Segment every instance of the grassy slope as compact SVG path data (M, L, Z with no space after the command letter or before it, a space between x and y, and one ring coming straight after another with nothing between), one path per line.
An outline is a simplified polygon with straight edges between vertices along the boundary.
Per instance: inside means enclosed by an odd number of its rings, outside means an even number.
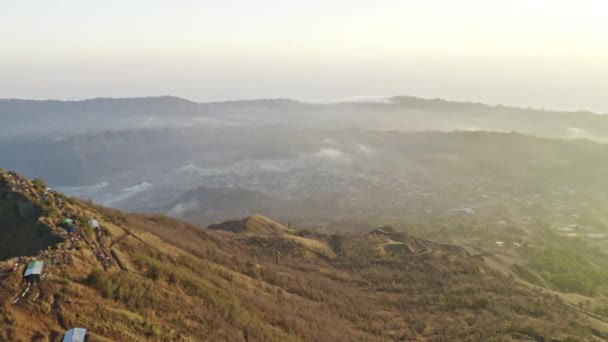
M259 237L204 230L166 217L127 214L69 199L65 212L82 219L93 217L98 219L106 230L105 243L114 250L125 270L115 264L105 271L95 258L89 245L81 242L77 249L67 250L67 244L59 244L53 253L67 253L73 264L47 268L47 277L40 287L41 297L37 302L30 296L14 305L10 303L21 287L19 274L11 274L1 280L0 340L22 341L39 340L57 340L65 330L74 326L88 327L93 341L114 340L144 340L189 341L208 340L293 341L304 340L327 341L356 340L487 340L556 338L563 341L567 336L593 338L603 326L592 328L589 318L563 303L560 299L528 288L486 267L480 260L440 250L420 255L392 255L378 252L378 246L386 241L374 236L340 236L338 244L335 237L316 232L298 232L300 237L286 236ZM59 217L43 219L54 230ZM4 270L9 262L2 262L0 270ZM334 253L326 251L330 244Z

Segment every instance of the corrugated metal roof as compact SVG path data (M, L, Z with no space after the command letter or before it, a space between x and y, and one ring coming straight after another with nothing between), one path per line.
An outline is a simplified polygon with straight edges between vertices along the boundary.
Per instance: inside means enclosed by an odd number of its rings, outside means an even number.
M84 342L86 334L86 329L82 328L74 328L72 329L67 331L64 337L63 342Z
M40 275L42 272L44 263L45 262L37 260L39 261L33 261L28 264L24 275L26 277L32 275Z

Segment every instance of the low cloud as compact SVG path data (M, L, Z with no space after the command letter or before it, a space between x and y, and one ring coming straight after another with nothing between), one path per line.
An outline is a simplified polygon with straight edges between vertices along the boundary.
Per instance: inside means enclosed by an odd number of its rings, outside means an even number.
M358 147L360 152L362 152L366 154L371 154L372 152L372 150L370 148L363 144L359 144Z
M326 148L322 148L314 155L317 157L336 160L344 158L346 155L344 152L338 149L332 148L328 148L324 147Z

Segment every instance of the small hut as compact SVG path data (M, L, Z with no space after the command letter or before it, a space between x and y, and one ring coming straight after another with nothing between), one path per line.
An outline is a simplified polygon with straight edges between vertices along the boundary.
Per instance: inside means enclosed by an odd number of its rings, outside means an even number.
M43 271L44 263L43 261L37 260L29 263L28 264L25 271L24 275L24 279L28 282L35 282L40 281L41 276Z
M86 334L87 330L83 328L75 328L68 330L65 334L63 340L63 342L85 342L86 340Z

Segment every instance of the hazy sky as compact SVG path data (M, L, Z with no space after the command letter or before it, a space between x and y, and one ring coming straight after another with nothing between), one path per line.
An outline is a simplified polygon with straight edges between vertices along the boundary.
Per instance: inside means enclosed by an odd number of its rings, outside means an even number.
M122 97L170 94L201 101L247 98L290 97L298 99L323 101L366 95L411 95L539 107L608 111L608 2L587 0L570 1L548 0L423 0L347 0L280 0L168 1L0 0L0 97L77 99L104 96Z

